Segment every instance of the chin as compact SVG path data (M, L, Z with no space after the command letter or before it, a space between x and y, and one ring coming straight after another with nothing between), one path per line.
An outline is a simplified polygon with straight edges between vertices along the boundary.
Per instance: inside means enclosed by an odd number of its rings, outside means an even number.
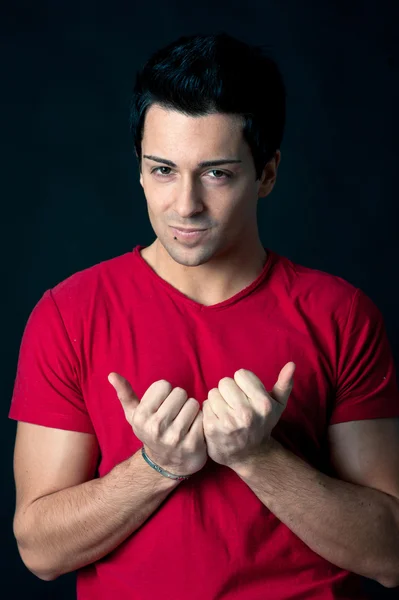
M172 240L177 245L161 243L167 253L173 261L183 266L192 267L199 266L208 262L214 254L213 249L205 245L200 245L193 247L185 247L176 240Z

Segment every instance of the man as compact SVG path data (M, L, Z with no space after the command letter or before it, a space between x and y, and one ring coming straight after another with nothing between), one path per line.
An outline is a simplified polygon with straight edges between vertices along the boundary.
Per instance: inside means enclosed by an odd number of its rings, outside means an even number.
M363 598L361 574L391 588L399 584L399 400L394 364L380 311L362 291L340 278L293 263L261 244L256 221L257 200L271 193L276 180L285 115L284 86L276 65L256 49L224 34L184 37L154 54L137 77L132 112L132 130L149 216L156 238L154 242L75 274L45 293L32 312L22 340L10 417L19 421L15 449L16 510L13 528L23 562L44 581L78 570L78 599L163 600Z

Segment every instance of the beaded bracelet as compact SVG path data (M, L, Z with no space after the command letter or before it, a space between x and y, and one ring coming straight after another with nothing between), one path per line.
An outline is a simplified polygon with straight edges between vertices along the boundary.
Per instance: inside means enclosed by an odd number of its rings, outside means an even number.
M181 475L175 475L165 470L151 460L146 454L143 445L141 453L142 452L143 457L150 466L162 475L169 478L176 480L184 480L189 479L190 475L185 476Z

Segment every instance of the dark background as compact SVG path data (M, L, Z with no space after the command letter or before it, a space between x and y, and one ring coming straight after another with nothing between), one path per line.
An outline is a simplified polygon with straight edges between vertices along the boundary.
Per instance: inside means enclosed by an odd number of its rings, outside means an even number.
M21 338L27 318L44 291L75 272L132 249L137 244L149 245L154 240L128 130L128 109L135 73L151 52L182 35L223 30L250 43L269 45L281 68L287 86L288 117L277 184L271 196L260 200L258 215L261 239L267 246L301 264L333 273L363 289L382 311L397 366L399 361L398 266L398 213L397 208L399 83L398 78L398 47L399 3L395 1L252 1L248 3L218 2L124 2L9 1L0 4L0 100L2 291L3 308L1 453L4 459L1 514L1 585L11 587L3 598L75 598L75 574L68 574L53 582L42 582L29 572L20 559L11 529L15 498L12 463L16 423L7 419ZM389 590L366 578L364 582L375 598L399 598L399 588Z

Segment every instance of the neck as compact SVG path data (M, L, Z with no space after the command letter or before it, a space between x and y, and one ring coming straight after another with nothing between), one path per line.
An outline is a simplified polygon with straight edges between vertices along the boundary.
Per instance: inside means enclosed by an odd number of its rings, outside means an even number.
M267 254L259 239L255 247L250 250L240 251L229 250L201 264L187 265L187 260L183 260L178 257L179 262L170 256L157 238L152 245L142 250L141 255L153 270L163 279L191 299L207 306L220 303L232 297L251 284L261 274L267 259Z

